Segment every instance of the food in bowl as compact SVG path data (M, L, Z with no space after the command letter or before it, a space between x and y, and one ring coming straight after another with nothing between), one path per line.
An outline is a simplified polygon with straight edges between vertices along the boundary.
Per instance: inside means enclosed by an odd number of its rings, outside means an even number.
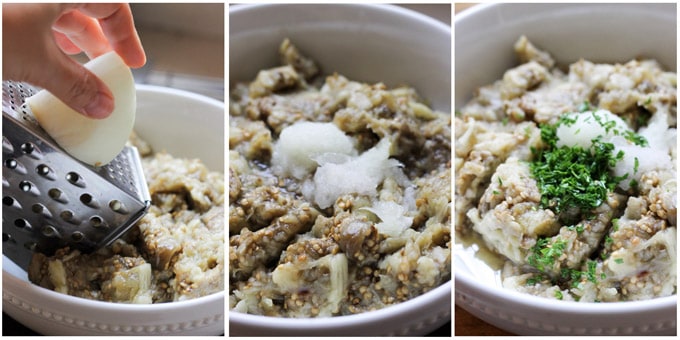
M121 238L91 254L86 254L67 248L59 249L52 257L37 253L33 256L28 271L29 281L58 292L88 299L115 302L146 304L188 300L224 291L224 173L209 170L200 160L177 158L163 151L154 152L145 141L134 135L131 141L138 149L142 158L142 166L148 185L152 203L147 214L129 231Z
M643 300L676 294L676 201L677 187L676 148L677 122L676 73L665 71L657 61L646 59L632 60L624 64L595 63L582 59L561 71L551 55L535 46L525 37L520 37L513 47L521 64L505 72L502 79L478 89L472 100L455 112L455 181L456 239L462 243L473 243L496 254L488 263L496 268L504 288L553 299L586 302L602 302Z
M280 46L281 66L260 71L254 81L234 85L230 96L229 243L229 308L235 312L282 317L320 317L356 314L403 302L433 289L450 279L450 140L451 114L431 110L411 87L389 89L381 83L369 84L352 81L338 74L321 77L320 67L286 39Z

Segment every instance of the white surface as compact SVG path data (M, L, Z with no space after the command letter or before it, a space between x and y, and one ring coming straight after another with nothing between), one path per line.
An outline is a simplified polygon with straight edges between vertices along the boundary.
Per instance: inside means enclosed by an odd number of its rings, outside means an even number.
M582 58L603 62L623 62L640 55L655 58L674 71L676 67L676 4L501 4L476 6L461 13L455 20L456 77L455 82L456 108L469 99L476 88L501 78L503 71L517 64L512 47L518 36L524 34L539 47L549 51L560 64L567 64ZM471 249L463 250L457 243L454 255L454 266L457 304L480 318L498 327L514 333L528 335L629 335L676 334L677 297L673 296L649 301L591 304L552 300L522 294L502 288L493 269L477 258Z
M550 52L559 65L567 65L582 57L599 62L626 62L638 56L655 58L670 70L676 70L676 13L675 4L554 4L501 4L477 5L455 16L455 106L459 107L470 98L475 88L487 84L502 77L503 72L517 63L512 46L520 35L524 34L536 45Z
M277 50L283 38L288 37L303 53L319 62L323 73L337 72L351 79L369 82L383 82L389 85L407 84L416 88L423 97L429 100L435 109L449 111L451 106L450 59L451 42L450 27L432 18L398 7L354 4L350 5L286 5L230 6L230 82L253 80L258 70L278 65ZM332 336L355 335L417 335L426 334L451 320L451 281L413 300L377 311L357 315L310 319L287 319L229 313L230 335L321 335Z
M61 294L29 283L25 272L3 255L3 311L21 323L37 332L47 335L219 335L224 333L224 316L225 296L224 292L186 301L149 305L136 305L95 301ZM203 160L214 170L224 171L224 103L192 93L154 86L137 85L138 112L135 127L140 136L146 139L157 150L164 149L176 156L197 157Z
M317 61L325 74L339 73L351 79L373 83L382 82L390 86L407 84L415 88L438 110L449 111L451 106L450 94L451 50L450 27L428 16L396 6L351 4L341 5L336 4L316 5L255 5L230 7L229 65L230 82L252 80L260 69L278 65L278 47L286 36L305 54Z

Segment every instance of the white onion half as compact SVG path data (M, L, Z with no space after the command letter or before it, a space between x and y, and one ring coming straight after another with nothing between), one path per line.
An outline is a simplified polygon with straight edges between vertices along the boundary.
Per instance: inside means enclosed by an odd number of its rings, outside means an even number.
M26 101L41 127L68 153L75 158L85 163L95 166L105 165L115 158L122 150L131 133L135 119L136 107L135 86L131 71L117 53L112 51L89 61L84 66L100 78L109 88L113 95L115 107L111 115L103 119L96 119L84 116L69 107L48 91L42 90L33 96L29 97Z

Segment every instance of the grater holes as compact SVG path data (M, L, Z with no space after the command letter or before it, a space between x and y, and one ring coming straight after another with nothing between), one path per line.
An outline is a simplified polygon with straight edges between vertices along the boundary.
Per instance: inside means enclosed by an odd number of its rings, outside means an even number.
M10 169L16 169L19 163L14 159L12 158L5 160L5 166Z
M3 233L2 236L3 243L9 242L10 243L16 243L16 242L13 237L9 234L7 233Z
M66 174L66 180L70 183L76 186L81 187L86 187L85 182L82 177L78 173L74 172L70 172Z
M29 181L25 180L19 183L19 189L24 192L29 193L33 195L38 196L40 195L40 193L35 185Z
M2 141L3 153L5 153L10 154L14 152L14 148L13 146L5 136L3 136L3 143Z
M9 158L4 161L4 166L9 169L13 170L21 174L26 174L27 172L25 168L22 163L18 162L15 158Z
M80 200L83 204L92 208L99 208L99 204L98 203L91 194L87 193L83 193L79 198Z
M54 226L50 225L46 225L41 229L41 233L46 237L50 237L49 238L55 237L60 238L60 236L59 232Z
M30 251L34 252L35 251L37 247L37 243L35 242L28 242L24 243L24 248L25 248Z
M85 239L85 235L81 232L80 231L76 231L71 234L71 239L75 242L80 242L84 240Z
M52 215L50 211L43 205L39 203L36 203L31 206L31 210L33 213L41 215L47 218L52 218Z
M17 200L10 196L4 196L2 201L4 206L10 207L18 209L21 209L21 206Z
M21 144L20 148L24 154L28 156L33 158L38 159L42 158L42 154L40 150L33 143L29 142L24 142L26 143Z
M79 224L79 221L76 219L74 214L73 211L69 210L65 210L60 213L60 217L66 222L73 224Z
M128 210L122 202L118 200L111 200L109 203L109 208L113 211L120 214L128 214Z
M41 164L36 167L36 173L41 176L48 179L53 180L55 180L55 173L50 167L45 164Z
M26 220L21 218L14 220L14 226L18 228L19 229L30 229L31 227L30 223Z
M90 225L95 228L102 228L106 227L106 225L103 219L99 216L95 216L97 215L90 217Z
M57 188L53 188L48 191L48 196L54 200L63 203L67 203L68 201L67 197L66 196L60 189Z

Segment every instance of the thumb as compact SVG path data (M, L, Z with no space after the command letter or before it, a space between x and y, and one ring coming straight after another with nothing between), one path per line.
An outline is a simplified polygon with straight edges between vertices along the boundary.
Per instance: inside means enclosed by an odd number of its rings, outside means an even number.
M51 61L56 64L48 68L54 73L50 76L41 76L39 80L34 81L35 84L44 88L58 98L68 106L80 113L91 118L100 119L108 117L114 109L114 101L113 96L110 90L103 81L90 71L66 55L60 53Z

